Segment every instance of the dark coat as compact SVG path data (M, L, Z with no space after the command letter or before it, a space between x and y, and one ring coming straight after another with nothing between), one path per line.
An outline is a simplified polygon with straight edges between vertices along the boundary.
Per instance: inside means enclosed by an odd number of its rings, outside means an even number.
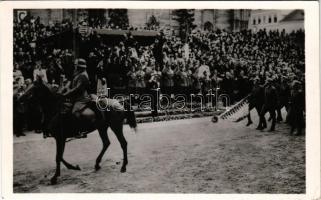
M72 82L72 89L68 91L65 95L71 99L75 103L72 110L73 113L82 110L90 100L89 96L87 91L89 87L89 80L88 75L86 71L80 73L75 76Z
M254 86L252 90L251 94L249 98L249 103L255 107L261 108L264 103L264 88L260 85L256 86Z
M162 76L163 80L162 81L163 87L173 87L174 85L173 77L174 75L173 71L166 68L164 68L162 72Z
M267 86L264 91L264 103L265 107L271 109L275 109L277 106L278 100L276 88L274 86L270 85L271 86Z
M290 101L291 102L290 107L288 118L289 123L293 126L302 126L303 124L303 113L305 109L305 97L303 92L301 91L297 91L299 92L293 92Z

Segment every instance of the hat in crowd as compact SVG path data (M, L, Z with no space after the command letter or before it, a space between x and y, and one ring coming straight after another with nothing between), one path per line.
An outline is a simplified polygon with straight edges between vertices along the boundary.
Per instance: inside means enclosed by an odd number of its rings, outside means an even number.
M296 89L297 88L301 85L301 82L297 80L294 80L292 83L292 88Z
M30 84L32 83L32 80L29 78L25 80L25 84L29 85Z
M278 74L277 76L276 74L272 76L273 81L279 80L278 79Z
M77 66L78 67L83 68L87 68L86 63L87 62L83 59L80 58L76 60L75 63Z
M259 82L260 81L259 77L255 77L253 80L253 82Z
M266 84L271 83L272 83L273 80L271 78L267 78L265 82Z

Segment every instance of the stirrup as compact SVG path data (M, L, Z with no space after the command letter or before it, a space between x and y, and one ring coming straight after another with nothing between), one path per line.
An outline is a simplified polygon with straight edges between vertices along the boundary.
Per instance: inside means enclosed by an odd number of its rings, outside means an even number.
M87 138L87 136L86 132L82 132L81 131L77 132L77 134L73 137L78 138L80 139L81 138Z

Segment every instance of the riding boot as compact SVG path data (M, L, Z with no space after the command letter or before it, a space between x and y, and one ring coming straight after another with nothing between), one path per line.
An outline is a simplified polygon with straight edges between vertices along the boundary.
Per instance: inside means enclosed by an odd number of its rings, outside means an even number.
M302 134L302 127L297 127L297 133L294 135L298 136Z
M292 135L295 129L294 125L293 127L292 125L290 132L291 136Z
M262 127L263 129L267 128L267 124L264 116L263 115L262 123Z
M261 122L258 127L257 130L264 130L267 126L266 121L264 117L264 115L261 120Z
M278 109L277 112L277 122L282 122L283 120L282 115L280 109Z
M255 129L259 130L263 130L264 129L262 123L263 125L263 120L261 115L260 117L259 124L257 128Z
M271 127L269 131L272 132L270 131L275 131L275 127L276 121L275 115L272 115L272 123Z
M81 126L83 124L80 119L73 115L72 118L73 125L75 133L74 137L77 138L85 138L88 136L82 132L81 131L81 127L78 126Z
M299 123L296 127L297 131L297 132L293 135L298 136L302 134L302 127ZM293 125L293 127L294 127L294 126Z

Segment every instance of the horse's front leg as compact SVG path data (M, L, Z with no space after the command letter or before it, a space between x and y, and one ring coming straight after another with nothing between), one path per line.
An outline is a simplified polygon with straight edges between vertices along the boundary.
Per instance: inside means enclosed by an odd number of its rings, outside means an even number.
M107 133L107 127L105 128L99 128L98 131L102 141L103 145L102 149L96 160L95 168L97 172L101 167L100 168L100 163L102 159L102 158L110 144L110 143Z
M122 174L124 172L126 172L126 167L128 163L127 154L127 144L126 140L125 140L123 145L121 145L123 150L123 158L124 156L123 164L121 170Z
M123 132L122 128L123 124L121 123L116 125L119 125L117 126L113 126L115 127L111 126L111 127L115 134L117 138L120 143L121 147L123 151L123 163L121 168L121 172L123 173L126 172L126 167L128 163L127 152L127 142L123 134Z
M60 138L56 138L56 170L54 175L51 179L51 184L53 185L57 183L57 179L60 175L60 164L62 160L64 150L65 146L65 139Z

